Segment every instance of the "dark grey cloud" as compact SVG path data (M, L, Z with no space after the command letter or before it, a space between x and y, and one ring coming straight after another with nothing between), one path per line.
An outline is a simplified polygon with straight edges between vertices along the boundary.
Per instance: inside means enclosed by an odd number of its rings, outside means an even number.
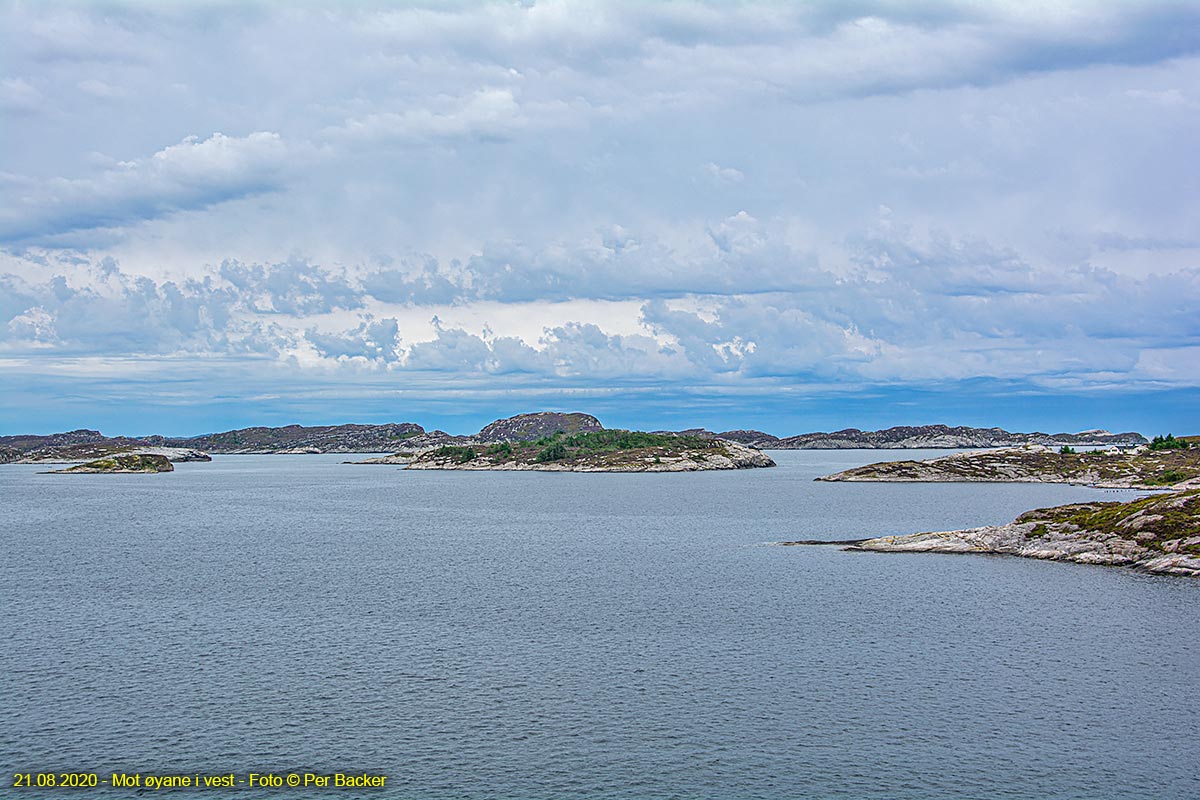
M1023 73L1080 68L1096 64L1143 64L1193 53L1200 49L1200 10L1190 3L1156 2L1114 5L1089 3L1001 4L860 2L819 4L788 4L694 2L665 4L597 3L416 7L361 11L356 21L381 41L403 52L446 53L511 66L570 68L576 74L606 75L635 72L640 67L690 63L701 83L715 79L715 71L736 68L749 78L752 59L758 58L758 82L814 96L904 91L969 84L987 84Z
M117 163L89 178L38 180L9 175L6 190L14 200L0 213L0 243L36 242L82 231L123 227L168 216L182 211L201 210L217 204L278 188L285 160L285 146L277 134L261 132L238 138L216 133L203 141L191 137L142 159Z

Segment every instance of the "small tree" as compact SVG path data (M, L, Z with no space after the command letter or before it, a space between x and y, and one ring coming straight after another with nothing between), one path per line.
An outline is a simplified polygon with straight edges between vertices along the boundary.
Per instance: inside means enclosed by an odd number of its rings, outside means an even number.
M1065 445L1060 448L1060 454L1075 454L1076 450L1069 445Z
M476 458L475 450L471 447L449 446L443 446L433 453L437 457L449 459L458 463L463 464L467 463Z
M513 449L509 443L507 441L491 445L486 452L487 455L497 455L507 457L511 457L513 454Z
M541 462L545 462L561 460L567 457L567 451L565 445L560 441L555 441L540 451L536 457L536 461Z

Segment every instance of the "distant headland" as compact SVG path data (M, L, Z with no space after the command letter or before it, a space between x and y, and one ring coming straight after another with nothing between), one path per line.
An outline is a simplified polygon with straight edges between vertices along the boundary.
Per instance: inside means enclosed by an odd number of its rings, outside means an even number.
M1099 488L1176 489L1200 488L1200 446L1193 445L1191 437L1157 437L1153 442L1128 449L1115 447L1079 452L1067 445L1056 450L1039 444L985 451L958 453L920 461L904 460L873 463L817 478L822 481L847 482L1023 482L1080 484Z

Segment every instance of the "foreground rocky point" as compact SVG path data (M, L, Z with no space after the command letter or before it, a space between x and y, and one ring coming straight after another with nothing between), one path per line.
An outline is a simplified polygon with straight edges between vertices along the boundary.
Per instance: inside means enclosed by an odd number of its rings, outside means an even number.
M1157 574L1200 577L1200 489L1156 496L1126 502L1097 502L1068 505L1026 512L1011 524L945 532L929 532L837 543L849 550L881 552L917 552L1012 555L1028 558L1125 567ZM794 542L786 544L813 544L817 542Z

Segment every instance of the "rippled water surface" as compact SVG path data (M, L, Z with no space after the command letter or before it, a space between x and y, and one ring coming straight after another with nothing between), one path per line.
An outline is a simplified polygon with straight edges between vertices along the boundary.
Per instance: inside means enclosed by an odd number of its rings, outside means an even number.
M879 452L778 452L779 469L675 475L408 472L392 467L343 465L341 456L229 456L154 476L53 476L25 466L0 466L0 769L0 795L46 796L9 789L13 772L61 769L140 772L375 771L388 775L388 788L368 796L408 798L1199 798L1200 581L1146 576L1121 570L993 557L848 553L833 547L772 547L766 542L805 538L837 539L1004 522L1032 507L1090 498L1121 499L1132 495L1065 486L814 484L813 476L877 459ZM286 789L266 796L314 797Z

